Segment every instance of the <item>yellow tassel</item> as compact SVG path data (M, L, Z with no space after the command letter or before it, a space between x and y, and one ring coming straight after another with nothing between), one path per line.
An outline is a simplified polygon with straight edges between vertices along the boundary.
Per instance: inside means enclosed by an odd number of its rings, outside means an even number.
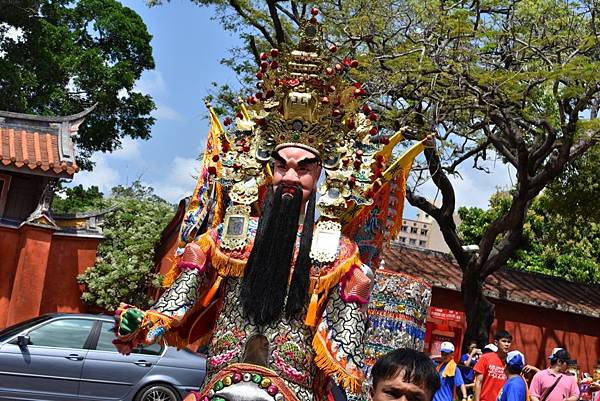
M206 294L202 300L201 304L203 307L207 307L211 302L219 288L222 280L222 276L218 275L213 285Z
M318 306L319 302L318 301L319 298L317 293L313 292L311 296L311 298L305 320L305 324L308 326L312 327L316 326L317 322L317 318Z
M324 374L330 376L335 374L340 384L346 389L350 390L351 392L359 394L362 390L362 377L357 377L353 376L343 368L335 358L335 357L330 354L325 343L326 340L322 338L321 334L317 333L313 340L313 348L315 352L315 364Z
M352 255L348 258L340 263L329 273L318 277L311 277L309 290L313 292L316 290L320 293L328 291L340 282L341 278L348 272L353 265L361 265L360 257L358 249L357 247Z

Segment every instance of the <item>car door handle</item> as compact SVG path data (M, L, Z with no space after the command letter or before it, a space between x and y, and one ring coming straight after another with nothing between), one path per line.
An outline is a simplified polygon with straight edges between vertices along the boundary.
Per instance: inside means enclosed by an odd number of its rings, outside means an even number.
M145 360L139 360L133 363L139 366L148 367L152 365L151 363Z
M71 360L76 361L80 361L84 359L83 356L76 354L68 354L70 355L65 357L65 358Z

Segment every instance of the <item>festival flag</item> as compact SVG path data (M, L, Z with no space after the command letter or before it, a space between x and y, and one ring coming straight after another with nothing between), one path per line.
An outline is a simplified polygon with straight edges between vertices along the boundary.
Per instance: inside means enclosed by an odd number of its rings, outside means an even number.
M424 142L430 138L425 138L408 149L382 173L381 186L373 196L373 203L368 206L363 206L361 210L355 214L353 219L344 225L344 233L354 239L360 249L361 259L364 263L376 268L380 262L379 258L384 242L397 235L402 224L402 219L407 178L414 160L424 149ZM384 148L381 154L387 159L391 156L392 149L402 138L400 131L392 137L389 145Z
M208 219L211 214L211 209L214 205L212 212L214 226L220 223L223 211L222 190L221 185L216 179L219 175L222 167L219 156L223 144L230 144L218 117L208 102L205 102L209 112L210 123L205 150L203 154L196 185L192 197L185 214L180 229L177 248L175 252L175 259L171 268L163 280L163 287L170 286L179 273L177 262L183 253L186 245L192 241L206 230L208 226Z

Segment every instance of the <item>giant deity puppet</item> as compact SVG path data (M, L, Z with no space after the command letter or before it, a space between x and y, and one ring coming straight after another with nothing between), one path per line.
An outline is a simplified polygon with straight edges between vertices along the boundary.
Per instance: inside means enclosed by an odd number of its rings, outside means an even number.
M331 49L324 48L320 23L315 18L302 24L296 48L261 54L261 65L257 76L261 92L247 101L238 114L234 130L211 130L199 183L182 226L175 264L166 278L167 290L147 312L124 304L117 310L117 346L125 354L140 343L149 344L161 340L180 347L192 342L208 346L207 375L201 392L190 394L186 400L221 401L308 401L325 399L328 383L335 382L351 397L360 395L364 377L368 303L374 282L373 271L361 261L359 247L345 233L355 236L365 227L379 227L365 222L373 213L373 199L382 186L408 169L384 165L400 135L389 138L379 136L374 122L378 118L361 99L365 91L360 84L347 81L345 71L357 64L354 60L334 65ZM422 148L411 148L410 161ZM380 299L381 318L388 316ZM323 168L326 176L318 183ZM372 238L381 234L371 229ZM390 323L382 323L389 333Z

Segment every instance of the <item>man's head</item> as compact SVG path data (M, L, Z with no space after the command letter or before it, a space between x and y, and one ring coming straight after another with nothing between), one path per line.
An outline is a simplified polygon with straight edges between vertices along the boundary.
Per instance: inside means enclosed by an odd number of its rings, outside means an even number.
M467 349L468 353L469 353L475 349L476 347L477 349L477 342L473 340L474 341L470 341Z
M273 154L274 164L273 181L263 206L252 248L244 273L241 292L242 305L247 316L257 325L265 325L277 320L285 309L287 317L297 316L304 308L308 300L308 293L310 266L309 256L314 224L316 197L316 185L320 172L319 159L311 152L302 148L286 147ZM305 216L293 274L290 282L290 273L296 247L299 218L305 211Z
M291 147L285 147L273 153L274 163L272 185L276 191L279 185L283 185L292 192L293 188L299 185L302 191L302 205L304 206L309 199L312 192L316 189L316 185L321 172L320 159L313 153L303 148Z
M561 372L566 372L568 368L568 364L570 359L570 355L565 348L554 348L551 355L549 357L551 366L557 369Z
M501 358L505 356L509 352L512 341L512 335L508 331L504 330L500 330L495 333L494 339L494 343L499 348L497 352Z
M372 385L369 398L373 401L390 401L395 400L408 401L431 401L433 394L440 388L440 380L432 361L424 353L406 348L402 348L393 351L385 355L376 362L371 371Z
M507 353L505 371L507 375L516 375L520 374L522 370L525 365L525 356L520 352L515 350Z
M453 358L454 354L455 348L453 344L449 342L443 342L441 345L440 350L443 362L447 362L451 360Z
M495 344L491 343L486 345L485 345L482 351L482 354L485 354L489 353L494 352L494 353L498 351L498 348Z

